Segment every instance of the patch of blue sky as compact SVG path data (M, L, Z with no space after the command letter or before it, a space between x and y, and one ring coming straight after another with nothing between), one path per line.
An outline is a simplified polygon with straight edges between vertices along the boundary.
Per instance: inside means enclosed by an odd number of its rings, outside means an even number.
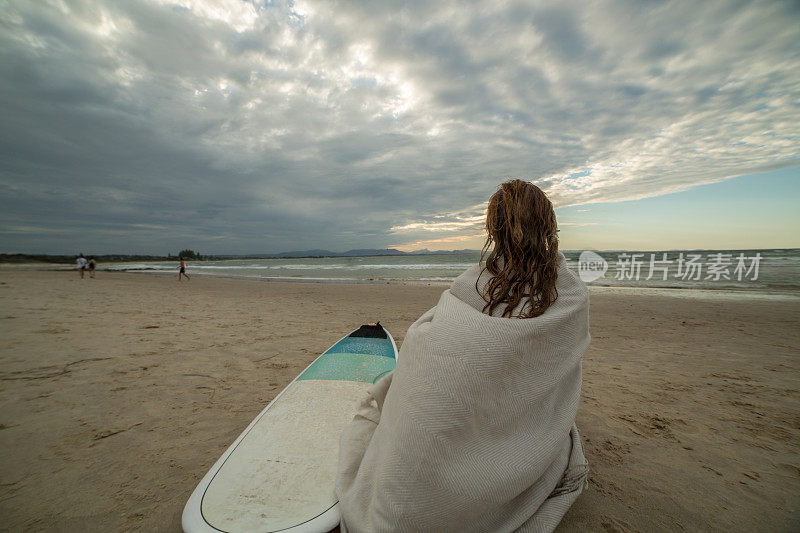
M377 86L377 81L374 77L372 78L358 77L360 78L353 78L350 83L355 87L368 87L373 88Z
M585 169L580 171L574 172L565 177L564 179L572 179L589 176L591 173L591 169Z
M758 174L751 174L656 197L620 202L596 203L564 207L556 209L559 222L563 224L561 237L566 239L565 248L590 248L606 249L635 247L645 249L702 247L710 248L800 247L800 211L797 207L800 196L800 165Z

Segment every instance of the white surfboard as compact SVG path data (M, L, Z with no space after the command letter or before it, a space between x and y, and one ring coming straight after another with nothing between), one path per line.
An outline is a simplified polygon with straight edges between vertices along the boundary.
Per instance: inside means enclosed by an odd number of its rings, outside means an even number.
M354 416L358 402L371 384L394 368L397 351L393 337L379 324L363 326L344 337L313 362L264 409L216 462L191 495L183 511L182 526L186 533L249 532L324 533L337 526L340 518L334 484L341 432Z

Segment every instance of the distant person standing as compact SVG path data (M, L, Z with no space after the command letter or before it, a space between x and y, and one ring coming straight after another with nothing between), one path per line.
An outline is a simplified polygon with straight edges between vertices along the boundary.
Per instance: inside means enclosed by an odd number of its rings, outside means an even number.
M190 278L186 273L185 264L183 259L182 256L179 256L180 263L179 270L179 274L178 278L180 282L181 281L181 277L184 276L189 280Z
M81 253L77 259L76 264L77 262L77 270L78 268L80 274L80 278L83 279L87 263L87 260L85 259L83 254Z
M96 262L94 258L90 257L87 265L89 272L90 278L94 278L95 276Z

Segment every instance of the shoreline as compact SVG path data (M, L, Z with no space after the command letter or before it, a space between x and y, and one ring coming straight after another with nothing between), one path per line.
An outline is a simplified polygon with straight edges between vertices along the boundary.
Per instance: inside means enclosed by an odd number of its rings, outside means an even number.
M734 298L738 296L749 298L785 299L789 300L800 299L800 289L755 287L751 289L740 287L721 286L715 289L711 284L698 287L678 287L670 285L659 285L637 286L626 284L615 285L605 282L599 283L591 282L586 285L593 291L638 291L645 295L650 294L661 294L693 298L712 297ZM412 286L426 286L449 287L453 280L429 279L378 278L333 278L290 276L253 276L229 274L211 274L190 271L190 264L187 264L187 270L191 277L225 279L274 283L348 284L360 285L365 284ZM10 266L0 265L0 272L78 272L74 265L64 265L59 268L31 268L35 265L20 265ZM162 276L177 276L177 267L174 272L156 269L110 269L100 268L95 272L104 274L117 273Z

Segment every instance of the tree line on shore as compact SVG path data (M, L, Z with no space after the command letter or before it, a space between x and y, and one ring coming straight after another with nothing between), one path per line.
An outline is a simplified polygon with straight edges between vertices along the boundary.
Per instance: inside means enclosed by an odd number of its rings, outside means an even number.
M204 260L203 256L192 250L186 249L181 251L176 255L168 254L167 256L151 255L115 254L93 255L97 262L117 262L150 261L163 261L178 260L179 256L187 260ZM0 253L0 263L30 263L34 262L49 263L71 263L75 262L77 255L24 254L20 253L16 254Z
M335 252L327 250L309 250L275 253L257 254L204 256L190 249L181 250L177 255L168 254L167 256L153 255L116 254L94 255L95 261L100 262L169 261L176 260L180 257L186 260L204 260L208 261L232 259L269 259L307 258L352 257L387 256L393 255L402 256L427 255L478 254L480 250L463 249L459 250L430 250L426 249L409 252L388 248L390 249L355 249L344 252ZM29 263L33 262L56 263L74 263L77 255L21 254L13 254L1 253L0 258L0 263Z

